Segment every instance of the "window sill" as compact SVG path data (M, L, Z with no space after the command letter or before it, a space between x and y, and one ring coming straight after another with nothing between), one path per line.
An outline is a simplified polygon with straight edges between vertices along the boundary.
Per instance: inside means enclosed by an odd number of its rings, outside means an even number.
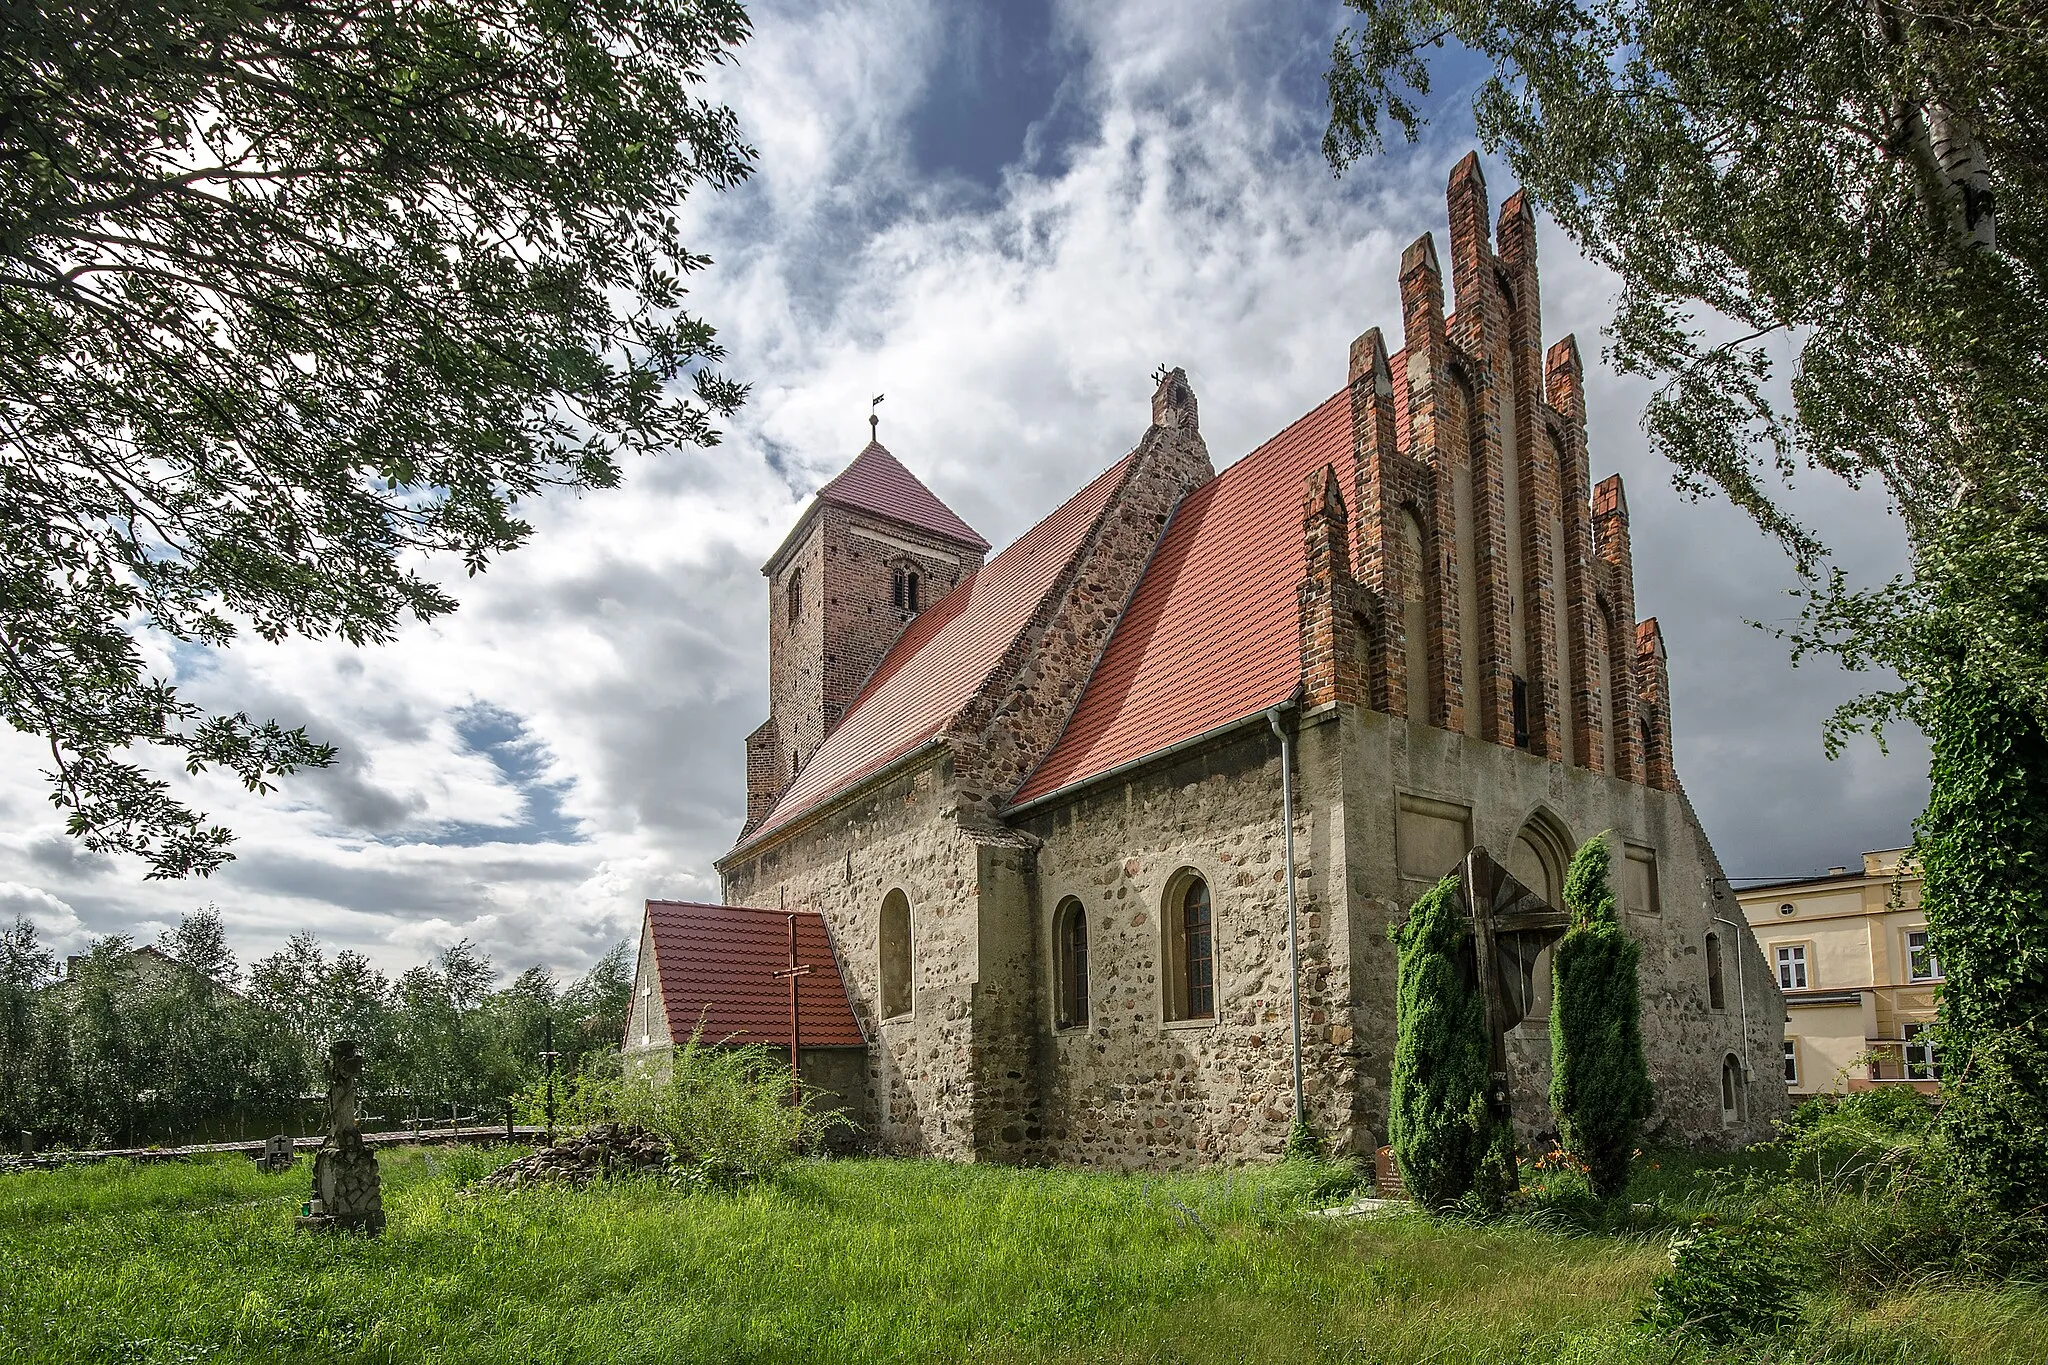
M883 1027L909 1023L914 1021L914 1012L906 1012L884 1018L881 1022Z
M1160 1026L1163 1031L1203 1031L1215 1028L1218 1023L1214 1016L1198 1018L1162 1020Z

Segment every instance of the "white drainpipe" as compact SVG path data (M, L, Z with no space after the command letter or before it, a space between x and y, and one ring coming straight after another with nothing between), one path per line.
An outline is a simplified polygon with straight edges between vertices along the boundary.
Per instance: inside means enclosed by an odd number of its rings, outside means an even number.
M1297 898L1293 832L1292 755L1291 740L1280 724L1278 707L1265 712L1274 735L1280 740L1283 789L1284 869L1287 897L1287 934L1292 1022L1292 1068L1294 1115L1296 1124L1305 1123L1297 918Z

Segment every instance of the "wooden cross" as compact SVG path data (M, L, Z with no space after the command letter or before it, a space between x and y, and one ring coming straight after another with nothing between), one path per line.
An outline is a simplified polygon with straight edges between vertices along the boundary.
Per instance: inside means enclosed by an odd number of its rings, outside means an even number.
M789 967L772 973L776 979L788 979L790 1020L789 1046L792 1075L792 1103L800 1098L799 1044L800 1030L799 999L798 982L801 977L811 974L814 968L808 964L799 964L797 944L797 916L791 913L788 917L788 935Z

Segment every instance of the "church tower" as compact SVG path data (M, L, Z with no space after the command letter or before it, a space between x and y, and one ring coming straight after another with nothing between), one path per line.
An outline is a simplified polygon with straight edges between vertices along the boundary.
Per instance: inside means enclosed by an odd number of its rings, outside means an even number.
M752 831L846 710L907 625L980 567L990 545L874 438L845 470L822 487L786 539L761 570L769 583L770 718L748 738L748 804L746 830Z

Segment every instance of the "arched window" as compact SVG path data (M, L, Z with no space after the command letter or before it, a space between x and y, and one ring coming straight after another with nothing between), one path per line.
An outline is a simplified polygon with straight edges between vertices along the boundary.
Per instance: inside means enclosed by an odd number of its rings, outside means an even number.
M1085 908L1078 899L1068 898L1062 902L1055 916L1057 979L1057 1027L1067 1028L1085 1025L1089 1018L1088 953L1088 932Z
M1724 1055L1721 1071L1722 1121L1726 1126L1734 1126L1743 1122L1746 1117L1746 1083L1739 1060L1732 1054Z
M880 1011L884 1020L911 1015L913 1002L912 979L913 956L909 904L904 893L898 889L890 891L882 904L879 929L879 965Z
M1514 878L1555 908L1564 909L1563 890L1565 870L1570 863L1572 843L1569 831L1547 810L1538 810L1522 828L1510 848L1505 867ZM1521 1002L1526 1020L1543 1020L1549 1017L1553 986L1551 948L1547 947L1537 953L1517 988L1523 992Z
M802 570L798 569L791 574L786 589L787 615L788 622L793 625L802 618L803 578Z
M1173 880L1163 918L1167 932L1167 1018L1179 1020L1207 1020L1215 1017L1215 970L1212 902L1206 881L1190 871Z
M922 609L921 575L914 565L898 564L892 569L892 598L894 606L901 613L912 616Z
M1707 963L1709 1004L1713 1010L1722 1010L1726 1008L1720 940L1717 934L1709 933L1705 942Z

